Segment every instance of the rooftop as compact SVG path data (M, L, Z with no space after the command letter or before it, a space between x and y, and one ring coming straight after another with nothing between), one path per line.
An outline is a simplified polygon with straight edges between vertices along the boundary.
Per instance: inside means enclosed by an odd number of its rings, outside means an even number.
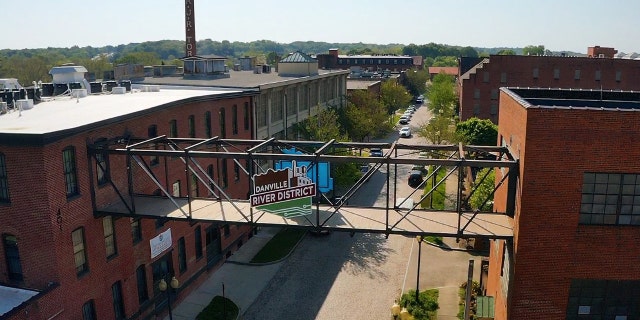
M136 83L145 84L174 85L199 86L226 88L259 88L271 84L275 84L289 81L293 81L307 77L279 75L277 72L263 73L255 73L252 71L239 71L229 70L230 77L226 78L212 79L184 79L181 77L147 77L142 81ZM318 70L319 76L335 73L343 73L348 72L343 70Z
M527 108L548 108L604 110L623 111L640 111L640 92L636 91L592 90L594 89L565 89L543 88L501 88L502 91L519 101Z
M196 100L201 97L216 95L243 93L239 90L194 88L188 89L177 89L163 86L159 92L143 92L136 88L125 94L109 94L91 95L81 98L73 98L67 95L54 98L43 98L44 101L39 103L27 110L14 110L0 116L0 143L4 136L17 134L30 135L37 135L48 134L95 124L107 124L125 115L132 115L151 109L167 105L182 100Z
M39 293L40 292L35 291L16 288L3 286L0 286L0 316L4 315L16 307L17 307Z

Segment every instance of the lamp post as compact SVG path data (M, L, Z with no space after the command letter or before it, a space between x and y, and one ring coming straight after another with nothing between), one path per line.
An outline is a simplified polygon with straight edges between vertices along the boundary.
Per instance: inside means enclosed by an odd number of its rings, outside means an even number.
M166 281L165 281L163 277L158 284L158 289L162 292L167 292L167 298L169 313L169 320L173 320L172 313L171 295L171 291L177 289L179 286L179 282L175 276L172 276L168 286Z
M419 281L420 273L421 253L421 244L423 241L423 237L421 236L416 236L416 239L418 243L418 252L417 267L416 286L416 290L415 297L417 303L419 300Z

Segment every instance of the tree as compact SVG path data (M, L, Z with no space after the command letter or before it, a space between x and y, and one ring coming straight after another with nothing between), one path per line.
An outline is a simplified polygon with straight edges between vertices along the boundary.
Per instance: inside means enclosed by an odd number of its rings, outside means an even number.
M302 123L296 124L298 131L306 140L325 141L330 141L331 139L342 140L347 140L341 133L341 128L338 119L338 115L334 109L323 109L316 115L307 119Z
M532 46L534 45L528 45L523 48L523 55L544 55L545 51L545 49L544 45Z
M432 66L437 67L453 67L458 65L457 58L454 56L438 56L440 57L436 57L432 65Z
M441 115L437 115L430 120L427 124L422 124L418 129L416 133L420 136L425 138L433 144L442 144L446 142L453 143L456 141L456 136L455 132L453 128L453 120L448 116Z
M453 116L458 100L457 94L455 90L455 82L454 77L443 73L436 75L428 89L427 96L429 103L428 108L436 115L446 115L449 117Z
M511 49L503 49L499 51L498 50L497 55L516 55L515 51Z
M456 125L456 133L465 144L476 145L487 145L492 146L497 144L498 126L487 119L481 119L473 117L465 121L459 122Z
M495 188L495 173L494 168L482 168L478 173L474 182L475 190L469 199L469 203L473 209L477 209L481 211L492 211L493 207L493 198L492 194Z
M130 52L125 54L114 62L117 64L141 64L146 66L153 65L157 65L161 63L160 57L154 52Z
M429 78L428 70L414 70L412 71L410 70L406 72L406 79L404 84L411 95L416 96L423 94L426 90L426 83Z
M344 128L350 138L354 141L364 141L365 138L376 137L383 133L387 133L390 129L390 124L388 120L388 115L386 109L380 101L372 94L368 91L364 90L357 90L348 97L348 101L346 107L341 110L342 112L341 122L344 126Z
M406 89L402 86L397 84L397 82L392 80L384 81L381 86L381 98L382 102L386 109L388 115L392 115L395 111L404 106L406 107L411 101L412 97Z

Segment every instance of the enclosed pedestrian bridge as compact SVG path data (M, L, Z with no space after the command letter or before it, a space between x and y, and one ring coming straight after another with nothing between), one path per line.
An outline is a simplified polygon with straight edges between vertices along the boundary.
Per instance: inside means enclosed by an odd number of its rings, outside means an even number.
M97 177L104 176L99 188L93 181L91 188L95 216L105 215L272 226L276 225L327 231L413 235L436 235L448 237L505 239L513 236L513 217L518 176L518 163L505 147L460 145L413 145L397 143L377 143L263 140L172 138L161 136L145 140L121 138L89 144L89 156L96 162ZM504 208L503 212L485 212L472 208L469 201L478 190L472 181L486 179L488 171L481 168L496 168L495 188L482 192L485 204L493 202L494 194L499 193L506 203L494 204L495 208ZM227 167L222 162L233 165L234 176L227 180L245 181L241 199L233 196L219 174L213 174L211 167ZM172 184L176 174L191 185L205 186L207 196L198 196L191 189L186 193ZM407 179L411 170L427 167L419 185L407 186ZM353 183L336 187L342 175L351 174ZM375 148L383 149L383 156L371 156L369 151ZM444 200L444 206L433 205L438 197Z

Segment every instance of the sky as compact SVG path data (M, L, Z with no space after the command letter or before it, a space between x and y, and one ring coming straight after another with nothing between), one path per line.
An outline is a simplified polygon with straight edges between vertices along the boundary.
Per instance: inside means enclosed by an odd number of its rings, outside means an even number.
M269 40L281 43L300 41L313 41L334 43L417 44L437 43L450 45L480 47L523 47L529 45L544 45L548 50L585 53L590 46L612 47L621 52L640 52L640 25L638 21L640 1L634 0L438 0L338 0L304 1L283 0L275 1L254 0L234 1L194 0L196 40L251 42L257 40ZM0 49L28 49L53 47L90 46L97 47L162 40L185 40L184 0L29 0L12 6L13 10L4 10L2 17L5 31L0 39Z

